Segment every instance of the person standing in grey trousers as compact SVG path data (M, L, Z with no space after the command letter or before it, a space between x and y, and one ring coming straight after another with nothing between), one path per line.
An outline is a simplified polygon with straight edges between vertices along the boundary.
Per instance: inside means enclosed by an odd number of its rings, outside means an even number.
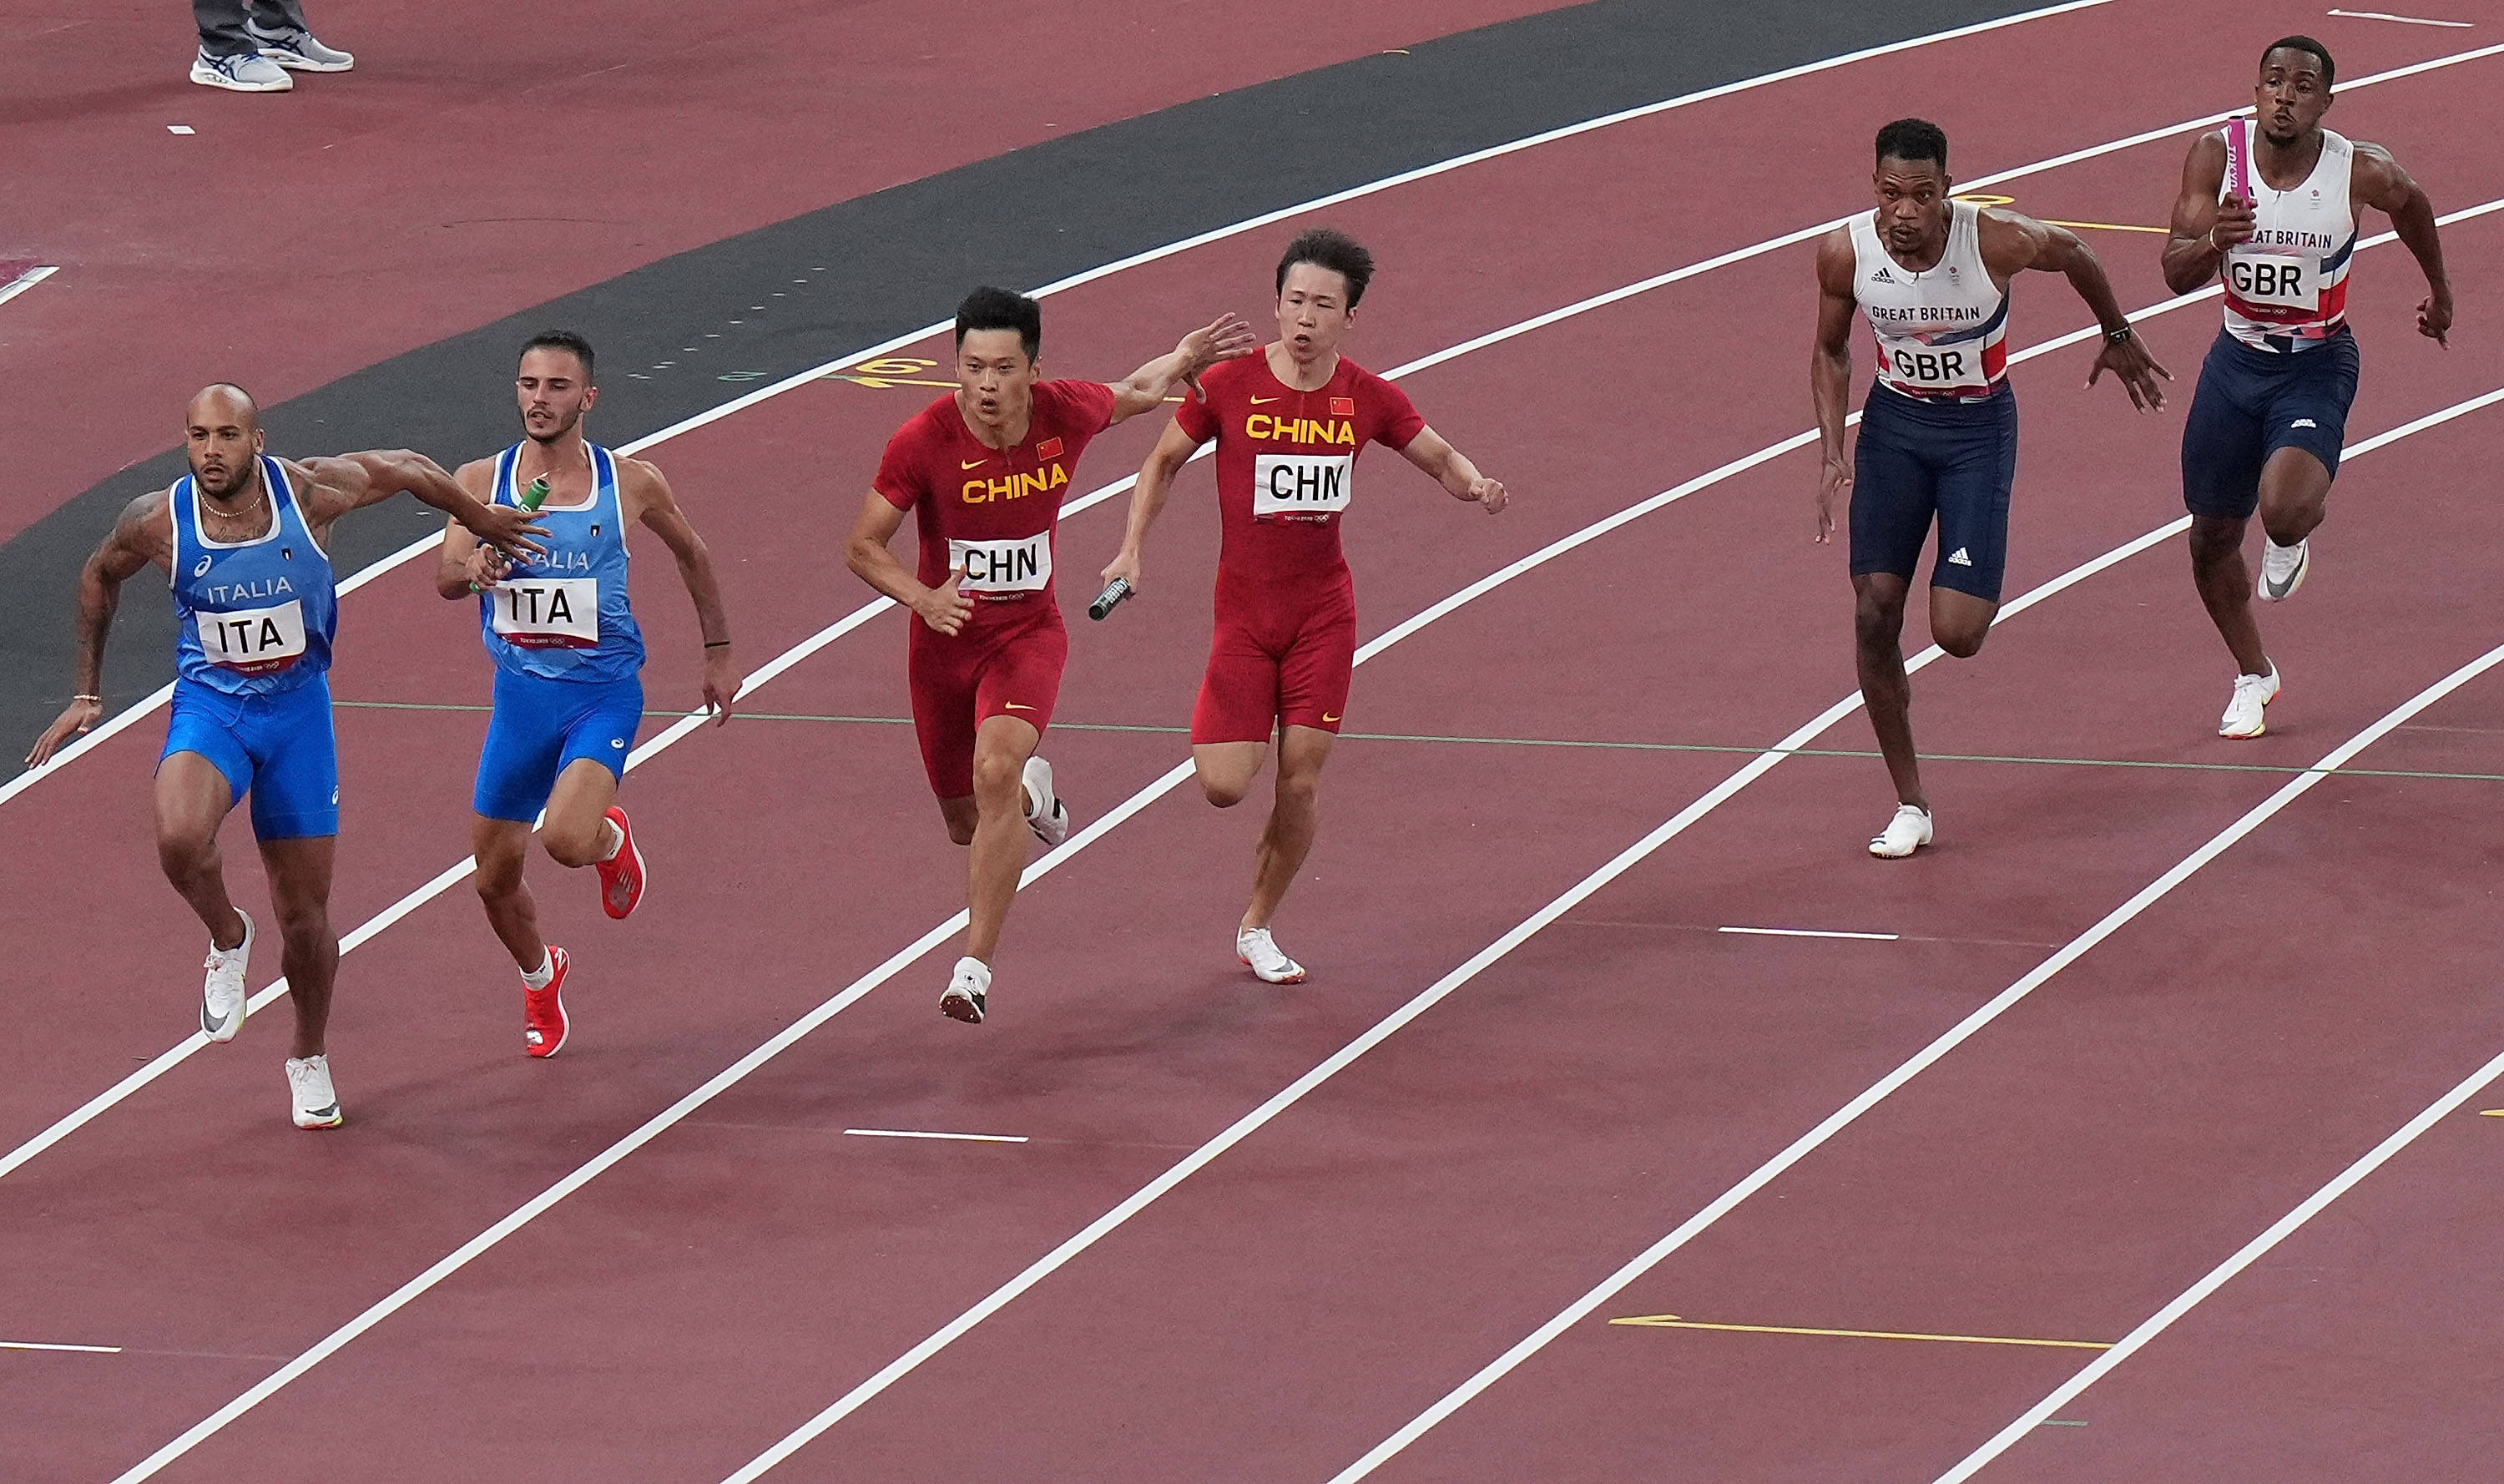
M201 45L190 74L192 83L243 91L283 91L293 89L292 71L345 72L354 66L354 55L323 45L309 30L298 0L191 0Z

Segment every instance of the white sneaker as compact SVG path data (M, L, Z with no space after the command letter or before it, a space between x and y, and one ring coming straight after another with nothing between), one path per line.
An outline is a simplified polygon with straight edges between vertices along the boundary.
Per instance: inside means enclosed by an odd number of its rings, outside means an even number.
M315 1129L340 1126L343 1119L325 1055L319 1054L306 1058L290 1058L284 1063L292 1093L294 1122L298 1128Z
M209 1041L222 1043L233 1040L248 1015L247 967L256 933L251 917L237 909L245 926L242 942L232 949L220 949L212 943L204 964L206 970L201 1012L201 1032Z
M2231 739L2257 738L2265 733L2264 708L2282 689L2278 674L2273 662L2267 675L2239 674L2236 678L2232 698L2221 718L2219 736Z
M270 92L293 90L294 79L276 62L255 53L213 56L202 50L196 55L189 79L196 84L232 90L252 92Z
M1069 832L1069 818L1065 808L1054 793L1052 767L1038 754L1026 761L1023 777L1026 819L1033 834L1049 847L1057 847L1066 840Z
M2265 603L2287 600L2302 585L2309 570L2309 538L2301 539L2292 547L2280 547L2265 536L2261 571L2255 594Z
M355 59L352 53L325 46L308 31L299 27L286 27L266 30L247 19L246 33L257 45L260 55L288 70L330 73L351 71Z
M1869 850L1873 856L1892 859L1909 857L1919 848L1931 843L1933 836L1932 818L1929 811L1917 806L1905 804L1900 806L1884 830L1869 842Z
M970 1024L981 1024L985 1018L987 994L991 979L991 967L977 959L968 956L957 959L951 981L939 1003L944 1015Z
M1235 942L1238 958L1251 969L1260 980L1270 984L1293 984L1303 982L1306 976L1304 967L1284 954L1276 946L1269 928L1239 928Z

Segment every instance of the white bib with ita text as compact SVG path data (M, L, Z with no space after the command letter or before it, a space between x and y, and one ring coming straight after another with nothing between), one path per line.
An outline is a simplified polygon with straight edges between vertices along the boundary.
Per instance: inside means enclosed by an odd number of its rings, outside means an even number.
M1253 499L1254 518L1306 516L1319 519L1347 508L1352 499L1353 454L1308 455L1262 453L1255 457Z
M202 610L193 615L203 656L212 664L248 672L266 672L280 669L305 654L306 635L300 603L295 600L274 606L215 612Z
M1026 538L976 541L951 539L950 566L961 571L959 592L987 594L994 598L1016 597L1043 590L1052 576L1052 540L1049 531Z
M572 578L526 577L505 579L492 588L494 632L515 645L525 647L591 647L600 643L599 579L593 577Z

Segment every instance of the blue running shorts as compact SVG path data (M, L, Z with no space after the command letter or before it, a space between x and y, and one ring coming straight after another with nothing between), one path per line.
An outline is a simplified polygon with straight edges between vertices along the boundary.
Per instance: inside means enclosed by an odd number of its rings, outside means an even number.
M325 674L285 691L262 695L231 695L181 678L174 683L166 741L158 763L180 751L199 755L215 766L230 787L230 804L249 798L255 836L261 841L336 836L339 781L330 694Z
M2009 502L2016 463L2018 412L2013 389L2004 384L1985 401L1967 402L1915 398L1874 383L1864 404L1856 448L1849 516L1852 574L1889 572L1911 581L1935 519L1939 541L1930 583L1998 604L2004 570Z
M2360 357L2352 334L2344 328L2313 349L2282 353L2254 349L2221 329L2206 360L2185 423L2181 455L2186 507L2194 514L2231 520L2248 519L2257 508L2259 483L2266 462L2281 448L2298 447L2315 455L2335 477L2340 462L2346 419L2357 390Z
M577 681L546 678L501 669L497 671L493 713L482 750L473 796L474 812L490 818L533 822L545 806L560 774L577 759L595 759L621 778L642 719L644 695L638 675L608 681Z

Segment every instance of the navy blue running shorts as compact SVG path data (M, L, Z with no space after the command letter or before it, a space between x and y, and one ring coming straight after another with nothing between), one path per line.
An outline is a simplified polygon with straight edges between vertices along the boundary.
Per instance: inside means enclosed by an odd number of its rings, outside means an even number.
M2259 484L2264 466L2280 448L2297 447L2314 454L2335 477L2339 466L2346 419L2358 386L2359 356L2352 334L2343 328L2313 349L2283 353L2254 349L2222 330L2207 356L2185 425L2181 453L2185 504L2193 514L2231 520L2248 519L2257 508Z
M2013 389L2003 383L1995 395L1977 403L1914 398L1874 383L1866 399L1857 441L1849 518L1852 574L1887 572L1911 581L1934 521L1940 536L1930 583L1998 604L2004 570L2009 502L2016 463L2018 412Z

